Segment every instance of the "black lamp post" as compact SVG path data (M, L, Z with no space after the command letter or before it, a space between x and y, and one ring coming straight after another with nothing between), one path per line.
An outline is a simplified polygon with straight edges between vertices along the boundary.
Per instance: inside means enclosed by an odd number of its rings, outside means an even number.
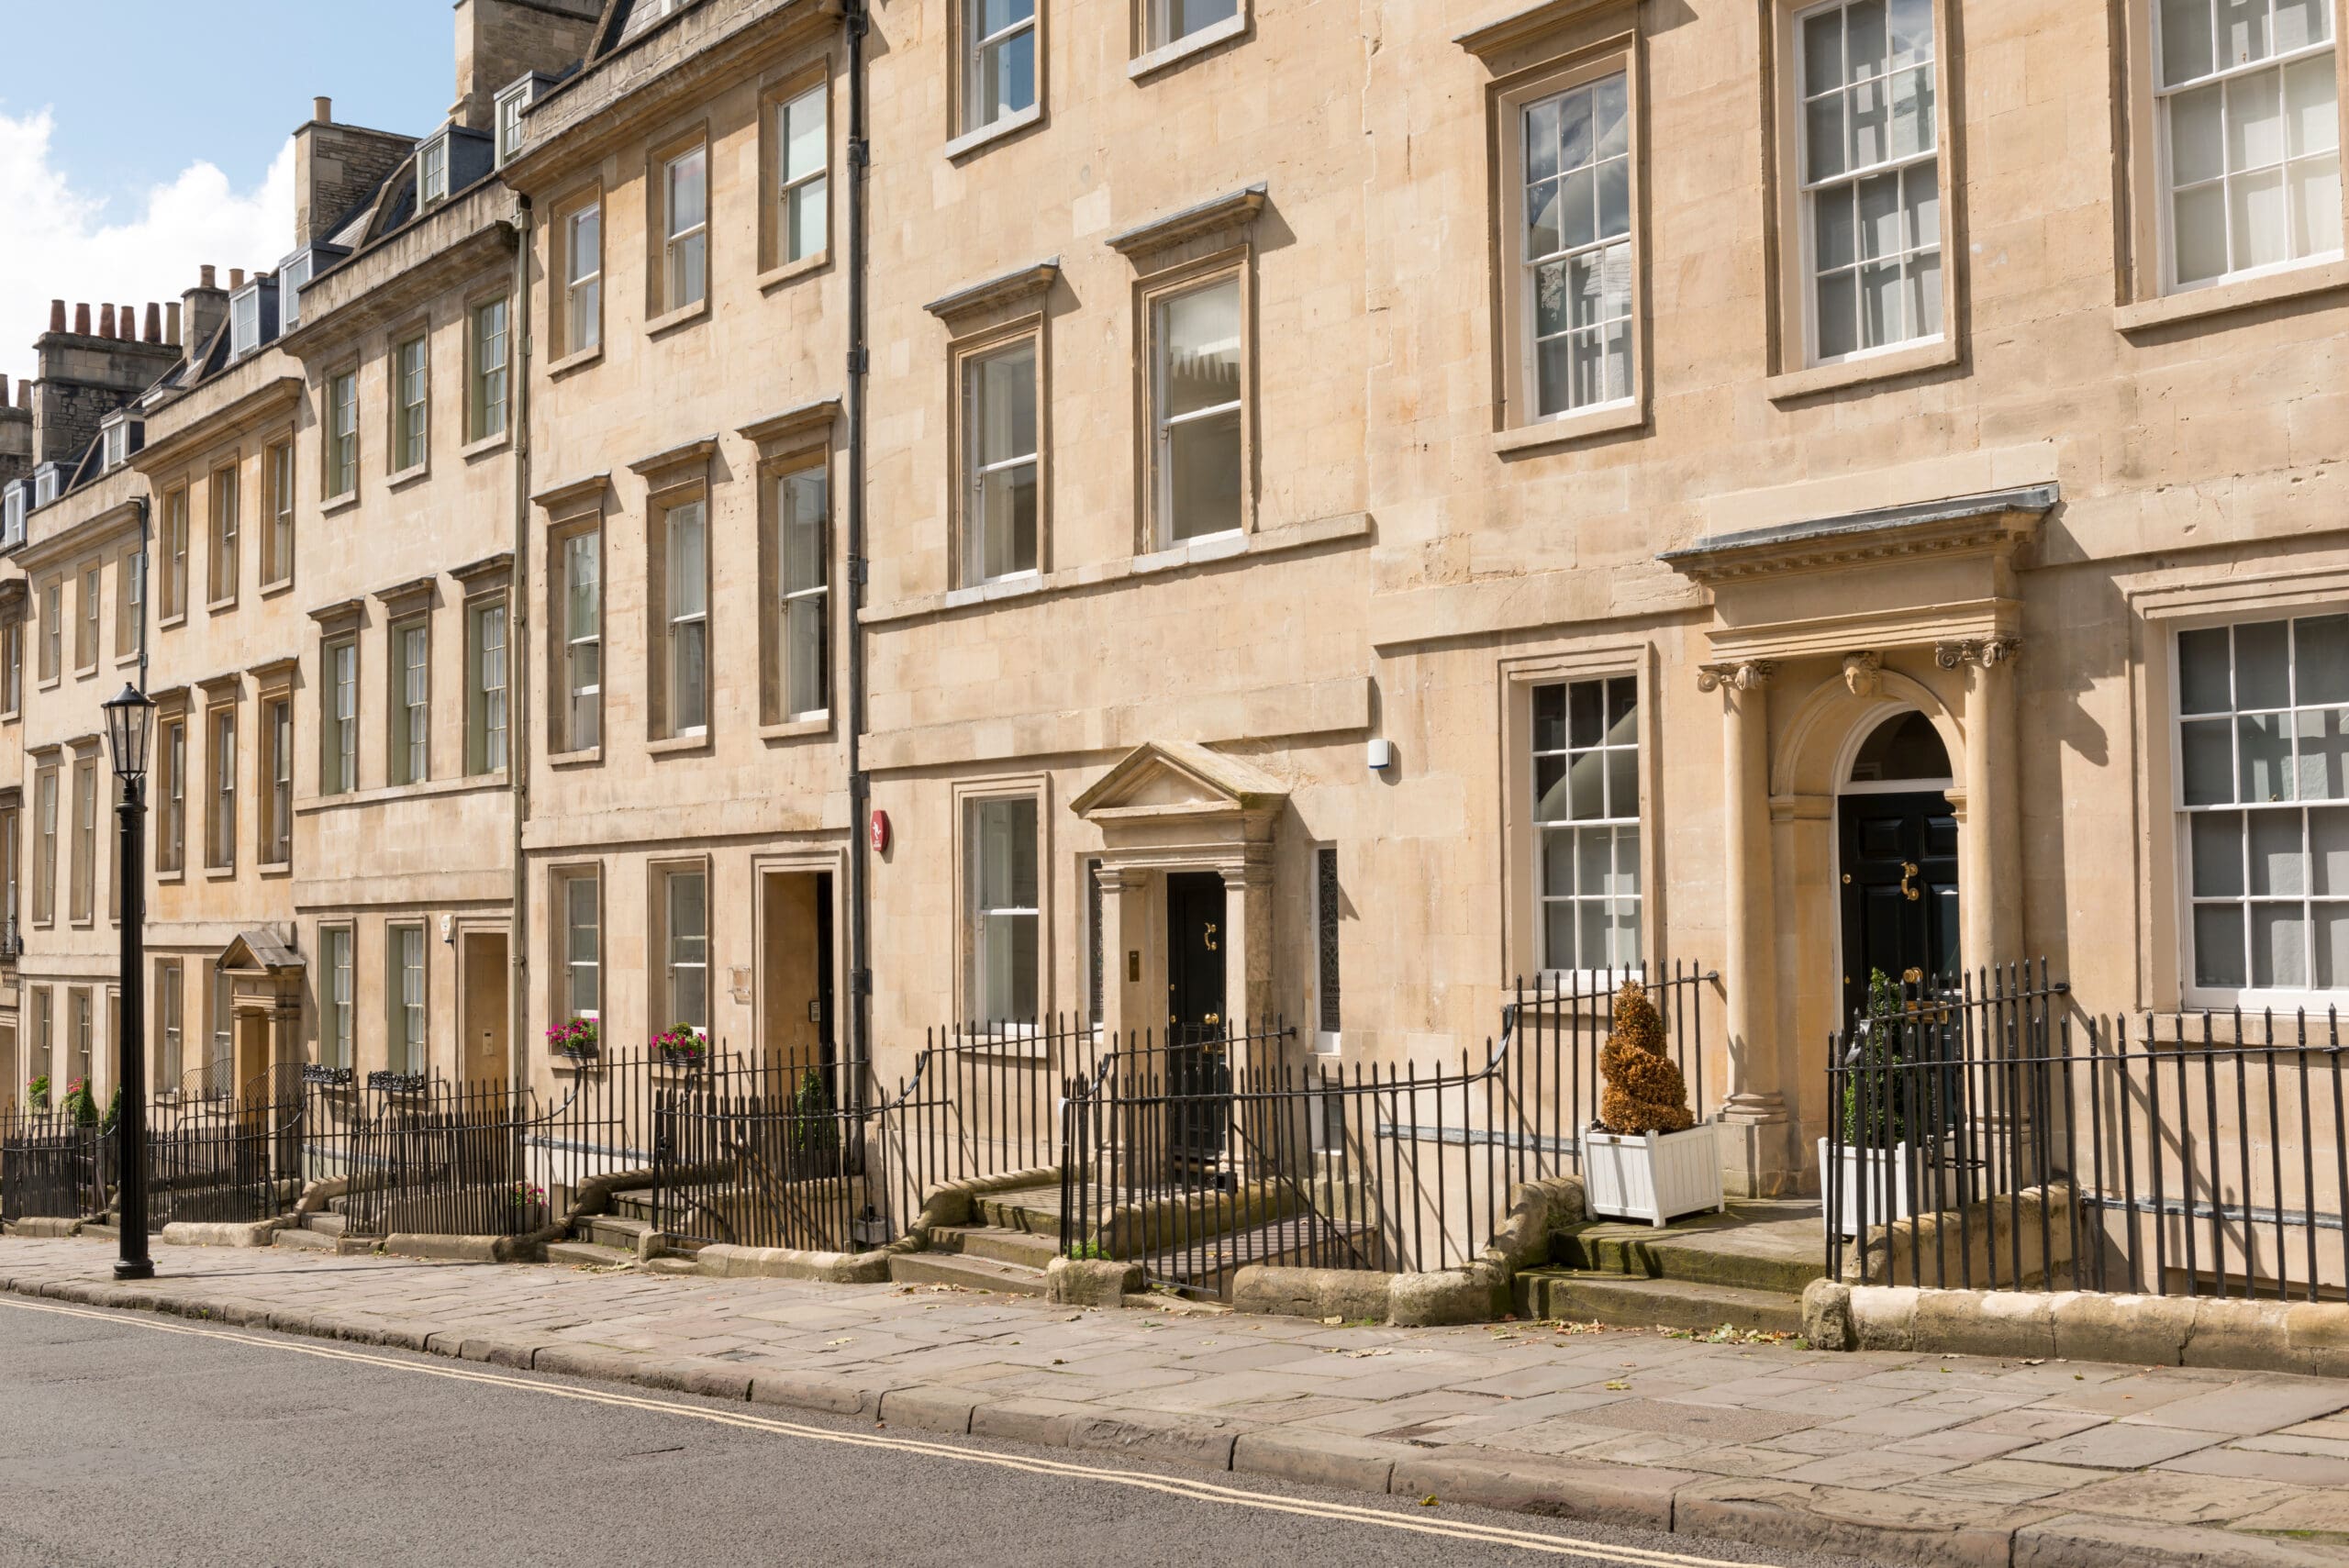
M120 1111L115 1130L120 1173L118 1195L119 1254L113 1272L117 1280L148 1280L155 1272L149 1253L143 933L144 907L144 785L154 704L134 685L103 705L113 767L118 784L117 810L121 848L117 907L119 914L121 1023L117 1080Z

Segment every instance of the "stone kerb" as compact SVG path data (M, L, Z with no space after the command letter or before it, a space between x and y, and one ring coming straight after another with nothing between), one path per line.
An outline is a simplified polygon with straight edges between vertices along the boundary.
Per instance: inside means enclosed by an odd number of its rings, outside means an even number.
M1547 1262L1551 1231L1585 1218L1584 1184L1579 1176L1564 1175L1519 1184L1513 1190L1508 1216L1475 1260L1462 1267L1435 1271L1394 1273L1261 1264L1241 1268L1234 1279L1232 1305L1238 1311L1386 1322L1402 1328L1486 1322L1507 1314L1515 1273Z
M1857 1285L1821 1278L1808 1286L1803 1300L1805 1337L1817 1349L1961 1354L2349 1376L2349 1304L2116 1295L2085 1292L1966 1291Z

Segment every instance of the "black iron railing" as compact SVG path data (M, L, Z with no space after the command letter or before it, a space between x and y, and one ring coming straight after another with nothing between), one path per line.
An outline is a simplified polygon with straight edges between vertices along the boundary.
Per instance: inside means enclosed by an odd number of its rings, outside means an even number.
M2069 1289L2197 1296L2340 1298L2349 1285L2349 1232L2342 1221L2349 1185L2349 1123L2342 1038L2336 1015L2214 1013L2099 1018L2078 1013L2043 963L1976 973L1945 987L1909 986L1891 1018L1857 1021L1832 1049L1824 1177L1829 1270L1857 1280L1961 1288Z

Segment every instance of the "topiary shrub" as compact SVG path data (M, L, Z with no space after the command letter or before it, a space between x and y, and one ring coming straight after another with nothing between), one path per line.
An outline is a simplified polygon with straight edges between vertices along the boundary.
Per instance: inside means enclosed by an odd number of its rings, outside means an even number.
M1652 1000L1637 982L1626 979L1616 992L1612 1008L1612 1029L1598 1062L1607 1084L1600 1105L1601 1122L1608 1132L1626 1136L1685 1130L1695 1121L1681 1071L1664 1052L1664 1023Z

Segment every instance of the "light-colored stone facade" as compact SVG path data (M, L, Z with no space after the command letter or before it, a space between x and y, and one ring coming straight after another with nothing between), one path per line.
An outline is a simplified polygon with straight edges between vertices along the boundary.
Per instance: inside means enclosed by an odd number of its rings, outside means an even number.
M151 622L148 679L195 719L291 692L295 725L292 862L159 878L152 948L196 962L247 929L276 931L303 962L237 991L286 1006L273 1060L317 1060L323 933L353 931L357 1067L388 1062L387 926L426 924L431 1069L558 1079L538 1040L587 984L608 1041L629 1045L677 1021L795 1062L862 1046L887 1080L934 1026L1024 1012L1164 1028L1202 874L1219 882L1216 1016L1299 1019L1295 1049L1366 1062L1453 1059L1496 1032L1512 982L1554 969L1587 915L1599 959L1687 960L1716 972L1709 1099L1742 1129L1732 1179L1754 1189L1800 1184L1825 1113L1824 1056L1865 942L1976 965L2046 954L2087 1012L2324 1003L2349 981L2326 886L2272 883L2222 910L2188 868L2178 630L2337 613L2349 593L2340 522L2349 277L2338 234L2338 0L2276 22L2298 115L2284 142L2299 254L2174 289L2196 235L2174 231L2148 6L1902 0L1909 204L1907 332L1837 355L1808 148L1818 6L1576 0L1509 7L1252 6L1164 43L1162 11L1036 11L1032 105L988 118L964 11L767 0L618 5L514 39L522 0L467 0L459 58L537 72L509 158L421 218L396 212L411 159L371 195L380 217L307 292L297 328L159 401L139 457L37 509L12 566L31 619L24 705L1 749L29 862L38 773L88 751L103 679L32 680L44 582L136 543L139 511L234 456L256 496L271 430L296 445L295 583ZM1617 95L1618 132L1598 222L1618 244L1586 302L1627 346L1607 395L1542 416L1523 255L1528 114L1578 91ZM388 774L389 628L430 615L433 764L423 784ZM468 627L490 601L507 613L508 769L467 769ZM27 1040L33 989L106 983L105 926L28 923L16 1027ZM356 635L362 713L356 788L327 793L320 740L325 650ZM511 298L509 435L469 441L473 309ZM1860 803L1907 796L1932 840L1891 884L1857 865ZM396 355L415 328L430 343L430 461L395 473ZM1868 738L1913 711L1946 751L1945 777L1854 780ZM1195 490L1176 403L1215 383L1237 485ZM358 370L357 498L321 504L333 378ZM979 417L983 370L1032 362L1034 442ZM1613 778L1580 816L1611 836L1578 840L1541 817L1535 778ZM2269 969L2228 983L2226 921L2253 920ZM1008 534L989 533L989 463L1034 497ZM495 128L498 83L460 79L460 128ZM1918 932L1886 938L1867 910L1914 890ZM2315 798L2342 797L2313 740L2292 769ZM1542 842L1610 846L1586 884ZM1587 748L1571 707L1613 704ZM581 564L595 570L596 621L579 623ZM2320 680L2291 723L2328 723Z

